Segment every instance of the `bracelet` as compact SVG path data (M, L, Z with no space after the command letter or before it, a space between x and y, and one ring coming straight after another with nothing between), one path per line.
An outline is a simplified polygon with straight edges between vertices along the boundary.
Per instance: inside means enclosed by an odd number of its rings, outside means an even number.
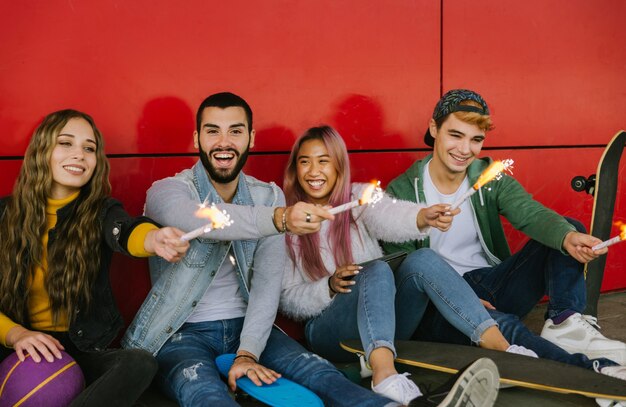
M328 286L330 291L335 294L338 294L338 292L334 290L334 288L332 286L331 282L332 276L330 276L328 280Z
M256 359L252 356L243 354L239 355L237 355L233 360L233 362L239 358L248 358L252 360L256 363L258 363Z
M286 206L282 214L282 227L283 229L281 233L285 233L289 231L287 227L287 221L286 216L287 212L287 208Z

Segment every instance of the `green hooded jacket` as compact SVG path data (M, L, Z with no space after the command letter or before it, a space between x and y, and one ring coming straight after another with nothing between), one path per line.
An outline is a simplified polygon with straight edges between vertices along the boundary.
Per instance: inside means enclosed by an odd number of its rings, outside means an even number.
M497 264L511 255L500 217L505 217L513 227L535 240L551 248L563 251L562 246L566 234L575 230L574 226L567 222L563 217L535 200L512 176L504 175L501 179L490 182L471 196L470 203L475 215L480 240L490 264ZM400 199L426 204L423 186L424 165L430 161L432 153L425 158L416 162L405 172L393 180L387 187L387 193ZM411 252L422 247L429 247L429 239L411 241L399 244L397 243L381 242L385 253L401 251ZM480 175L492 161L491 157L473 160L468 168L467 173L470 185L474 185Z

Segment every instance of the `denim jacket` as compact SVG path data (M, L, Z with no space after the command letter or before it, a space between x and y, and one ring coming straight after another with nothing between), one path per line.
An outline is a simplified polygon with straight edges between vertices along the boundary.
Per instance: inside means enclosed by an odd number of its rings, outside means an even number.
M284 206L284 194L273 182L269 184L240 173L237 190L231 205L224 203L212 185L203 165L199 160L194 166L172 177L155 182L148 192L145 212L159 223L187 230L192 230L205 224L207 220L197 219L193 215L200 203L214 203L221 209L226 210L234 221L232 225L222 230L218 229L191 241L187 254L179 263L170 264L157 257L150 259L150 271L153 286L122 340L122 346L142 348L156 355L165 342L184 324L210 285L223 261L235 261L237 275L244 298L248 303L244 325L240 339L240 348L259 356L264 348L277 312L285 254L284 238L279 235L272 221L273 206ZM234 253L234 259L227 259L231 246Z

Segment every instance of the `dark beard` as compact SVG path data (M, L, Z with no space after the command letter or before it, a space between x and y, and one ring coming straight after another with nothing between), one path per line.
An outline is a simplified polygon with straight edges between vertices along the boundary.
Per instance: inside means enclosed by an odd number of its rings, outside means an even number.
M219 148L211 150L208 154L204 152L201 146L199 146L200 159L211 180L221 184L226 184L235 180L241 171L247 160L249 153L249 144L245 151L240 155L235 149L223 149ZM210 161L209 156L218 151L229 152L234 153L237 158L236 166L229 172L215 168Z

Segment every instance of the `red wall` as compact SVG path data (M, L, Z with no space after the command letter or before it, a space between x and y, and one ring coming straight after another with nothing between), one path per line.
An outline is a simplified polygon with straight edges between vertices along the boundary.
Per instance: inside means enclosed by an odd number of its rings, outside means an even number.
M384 3L364 0L322 0L314 1L270 0L264 2L188 0L184 2L135 0L131 2L50 0L4 3L0 19L0 122L5 131L0 140L0 194L9 194L31 131L46 113L71 106L92 114L106 138L115 196L121 198L133 214L140 213L146 188L154 181L192 164L192 136L195 108L206 95L227 89L245 97L254 108L258 142L246 171L262 179L280 181L286 154L296 136L309 126L325 122L339 128L350 149L355 180L381 179L385 184L426 152L421 137L440 91L463 86L480 91L491 106L496 128L488 137L486 154L499 158L515 158L515 176L543 203L566 215L578 218L590 226L592 197L572 191L569 185L572 176L594 174L604 144L620 129L626 127L625 33L626 3L619 0L502 1L482 0L396 0ZM625 245L614 247L609 254L603 290L626 288ZM144 262L127 263L142 269L135 283L120 285L120 290L143 292L147 287ZM616 205L616 219L626 219L626 201L621 188ZM510 230L512 247L520 247L524 237Z

